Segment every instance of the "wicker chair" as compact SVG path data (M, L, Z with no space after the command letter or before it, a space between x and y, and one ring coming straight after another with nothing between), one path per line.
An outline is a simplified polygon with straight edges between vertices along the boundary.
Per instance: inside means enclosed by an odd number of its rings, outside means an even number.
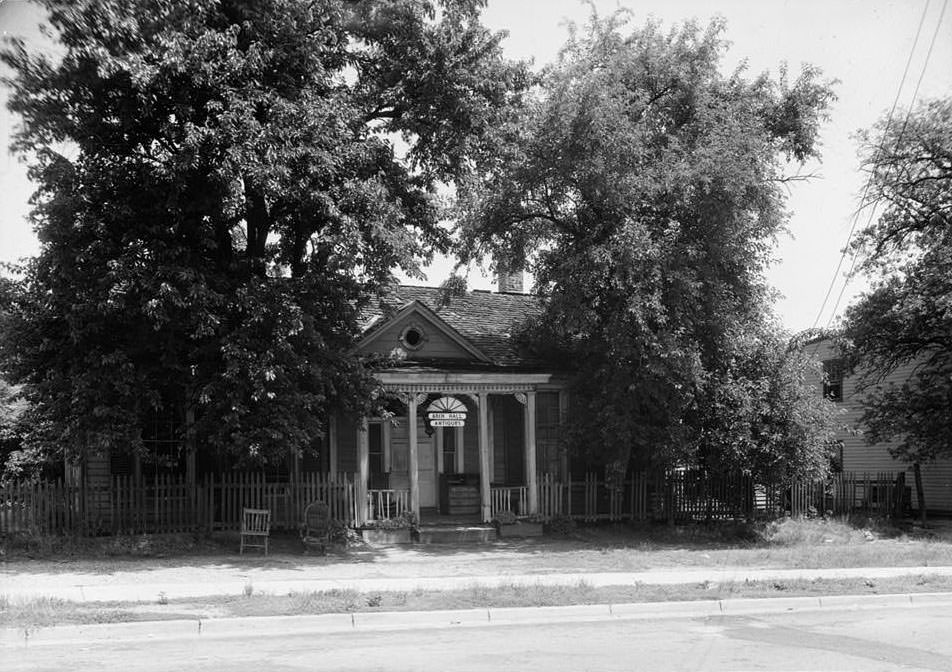
M268 555L271 514L270 509L256 509L244 508L242 512L242 519L240 535L240 555L244 552L245 548L263 548L264 554Z
M326 552L326 547L331 542L332 522L329 506L325 502L315 501L306 507L304 513L304 521L301 526L301 539L307 550L319 549L323 556Z

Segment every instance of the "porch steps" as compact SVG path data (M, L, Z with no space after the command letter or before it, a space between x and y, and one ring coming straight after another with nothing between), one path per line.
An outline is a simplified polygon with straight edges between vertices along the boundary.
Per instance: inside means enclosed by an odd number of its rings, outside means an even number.
M417 543L426 544L445 544L468 543L478 544L494 542L497 538L497 533L494 526L486 524L429 524L423 523L419 525Z

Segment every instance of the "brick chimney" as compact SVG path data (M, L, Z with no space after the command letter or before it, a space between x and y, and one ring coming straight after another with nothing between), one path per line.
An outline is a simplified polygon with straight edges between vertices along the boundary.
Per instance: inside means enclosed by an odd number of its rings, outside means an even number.
M497 271L498 292L503 293L524 293L524 272L521 270L511 270L505 262L499 261L496 263Z

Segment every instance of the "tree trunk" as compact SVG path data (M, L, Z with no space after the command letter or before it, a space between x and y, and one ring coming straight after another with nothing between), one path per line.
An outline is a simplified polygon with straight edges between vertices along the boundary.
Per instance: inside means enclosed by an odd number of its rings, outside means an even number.
M916 461L913 466L918 505L921 523L925 526L927 519L927 514L922 481L920 463Z

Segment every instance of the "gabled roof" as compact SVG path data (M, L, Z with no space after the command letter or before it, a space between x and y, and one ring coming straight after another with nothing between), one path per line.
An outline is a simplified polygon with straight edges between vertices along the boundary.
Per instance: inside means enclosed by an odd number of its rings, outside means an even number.
M537 368L545 364L519 348L513 337L530 317L540 315L542 308L539 297L525 294L469 291L462 295L448 295L441 288L403 285L391 288L362 312L361 323L364 328L363 342L370 340L376 331L414 303L424 307L443 322L479 352L485 355L491 365L500 367Z
M483 362L491 362L491 359L432 310L419 300L413 300L387 319L374 321L372 326L381 327L386 323L398 322L405 317L413 314L421 316L432 324L463 351L469 354L473 359ZM357 348L363 348L375 341L377 337L383 333L383 328L370 328L365 333L361 341L357 344Z

